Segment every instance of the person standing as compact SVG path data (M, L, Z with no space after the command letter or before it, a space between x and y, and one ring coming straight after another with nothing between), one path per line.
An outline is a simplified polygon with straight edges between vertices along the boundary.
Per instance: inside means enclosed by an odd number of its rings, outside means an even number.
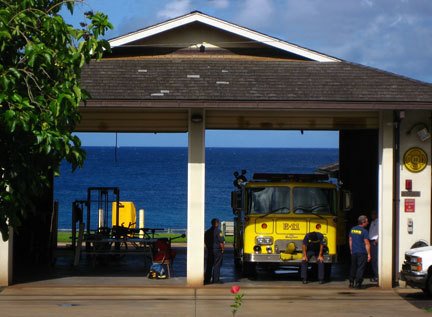
M303 284L307 284L307 273L308 263L311 258L315 256L318 267L318 275L319 283L322 284L324 283L324 260L323 256L324 244L324 237L321 233L317 232L311 232L306 234L303 240L302 246L303 256L301 266L301 277Z
M222 264L224 248L224 238L222 233L219 227L220 223L219 219L215 218L211 220L211 226L205 233L204 239L205 245L207 249L207 262L205 272L204 280L204 284L217 283L221 284L222 282L220 279L220 269Z
M371 256L371 264L373 276L371 278L371 282L378 282L378 215L376 211L372 211L371 216L371 221L369 229L369 237Z
M351 263L350 276L349 280L350 282L349 287L352 288L354 287L360 289L362 288L363 276L366 265L371 260L370 245L368 237L368 232L365 228L367 227L368 223L368 219L366 215L361 215L358 219L358 225L353 227L350 231L349 236L349 244L351 255Z

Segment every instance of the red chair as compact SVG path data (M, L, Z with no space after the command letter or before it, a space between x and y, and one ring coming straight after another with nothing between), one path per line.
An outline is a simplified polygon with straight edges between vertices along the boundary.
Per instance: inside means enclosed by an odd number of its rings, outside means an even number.
M171 248L171 239L165 238L160 238L155 242L154 246L154 250L153 263L158 263L166 266L169 279L171 276L171 272L174 259L176 255L176 251Z

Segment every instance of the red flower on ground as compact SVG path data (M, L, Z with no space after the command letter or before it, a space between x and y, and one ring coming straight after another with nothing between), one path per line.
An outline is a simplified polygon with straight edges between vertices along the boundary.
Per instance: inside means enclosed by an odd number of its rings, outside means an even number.
M233 285L231 288L230 292L233 294L237 294L240 290L240 286L236 285Z

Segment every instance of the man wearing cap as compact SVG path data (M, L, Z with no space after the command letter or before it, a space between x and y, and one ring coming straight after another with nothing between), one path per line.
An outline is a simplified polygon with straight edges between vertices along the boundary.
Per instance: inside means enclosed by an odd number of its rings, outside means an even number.
M301 277L303 284L307 284L307 273L308 263L311 257L315 257L318 267L318 275L319 283L322 284L324 283L324 261L323 257L324 243L324 237L321 233L317 232L311 232L306 234L303 240L302 246L303 256L301 266Z
M207 261L204 279L204 284L217 283L221 284L222 282L220 279L220 269L222 264L224 248L224 238L222 233L219 227L220 223L219 219L215 218L211 220L211 226L205 233L204 239L205 245L207 249Z
M352 288L354 287L360 289L362 288L363 276L366 265L371 260L370 245L368 237L368 232L365 228L367 227L368 223L368 218L362 214L358 219L358 225L354 227L350 230L349 237L349 244L351 253L351 257L350 282L349 287Z

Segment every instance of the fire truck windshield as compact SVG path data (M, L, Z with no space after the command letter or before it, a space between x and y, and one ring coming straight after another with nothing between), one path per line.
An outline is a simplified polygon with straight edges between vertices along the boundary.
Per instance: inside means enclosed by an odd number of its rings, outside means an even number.
M290 193L291 189L288 187L265 187L263 188L254 188L250 190L250 214L284 213L290 213Z
M295 187L293 190L293 207L294 213L301 214L306 213L323 214L327 214L332 213L333 206L335 198L334 195L335 194L334 190L328 188L312 187Z
M272 214L287 214L291 212L298 214L317 214L317 215L334 213L335 207L335 190L330 188L310 187L270 187L252 188L249 191L249 214L261 214L265 215ZM291 194L292 196L292 206L291 203Z

